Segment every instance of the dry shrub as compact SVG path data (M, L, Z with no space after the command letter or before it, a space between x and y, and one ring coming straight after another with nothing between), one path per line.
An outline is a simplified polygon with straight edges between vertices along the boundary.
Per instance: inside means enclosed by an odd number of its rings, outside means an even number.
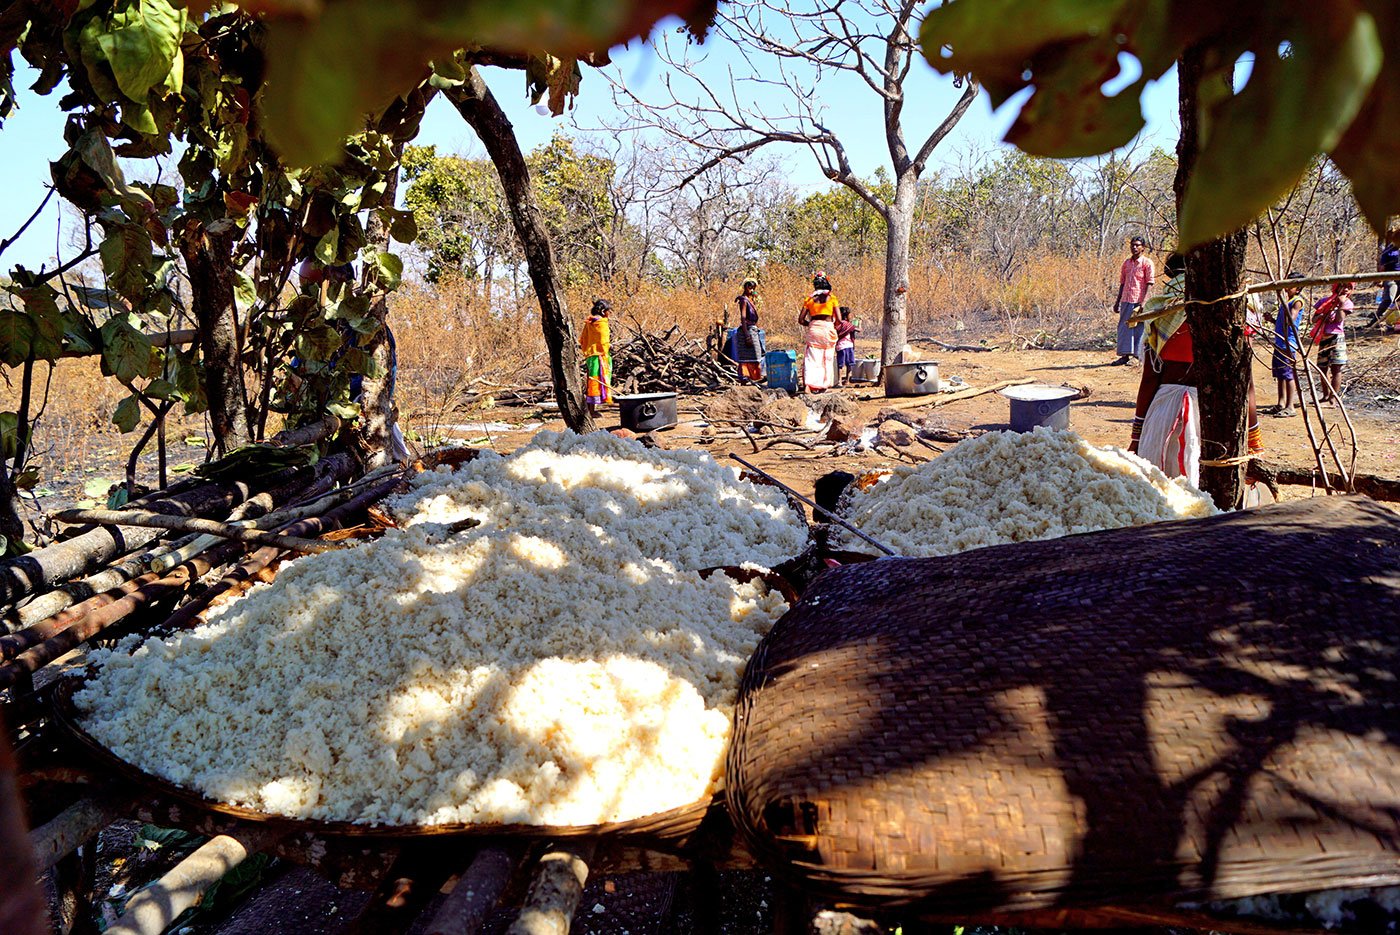
M1111 335L1117 319L1108 309L1116 289L1117 260L1086 254L1071 257L1041 256L1007 276L957 257L920 266L911 275L911 318L917 330L966 340L1010 336L1043 347L1067 348L1093 346Z

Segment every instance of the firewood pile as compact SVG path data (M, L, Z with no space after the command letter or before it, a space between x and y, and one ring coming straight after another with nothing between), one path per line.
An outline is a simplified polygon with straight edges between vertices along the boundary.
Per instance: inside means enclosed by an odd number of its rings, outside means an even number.
M740 383L737 372L714 357L703 340L687 335L677 324L659 335L652 335L640 330L612 348L614 391L621 394L675 391L692 395L721 390Z

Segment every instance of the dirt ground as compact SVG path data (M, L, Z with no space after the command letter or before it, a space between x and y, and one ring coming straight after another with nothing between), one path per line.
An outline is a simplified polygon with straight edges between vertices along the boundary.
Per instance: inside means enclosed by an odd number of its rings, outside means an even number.
M1141 372L1138 366L1114 366L1111 350L1039 350L945 351L926 341L914 341L911 346L938 364L942 380L960 377L973 388L1028 377L1040 382L1088 388L1090 395L1071 404L1070 427L1094 444L1127 446ZM745 437L721 437L707 444L698 409L706 399L686 397L679 401L680 426L657 434L663 446L704 448L720 459L734 452L809 496L814 480L833 470L861 472L895 467L906 462L875 450L835 456L782 445L755 453ZM911 400L887 400L878 384L833 389L856 404L867 424L892 402L898 402L911 417L936 413L952 431L1007 429L1010 403L996 392L931 408L913 406ZM1346 409L1356 433L1356 472L1394 478L1400 476L1400 406L1364 404L1357 399ZM1302 417L1284 418L1260 417L1268 461L1302 467L1313 465L1313 452ZM1267 356L1256 351L1254 369L1258 406L1272 405L1276 394ZM1394 349L1396 338L1365 337L1353 342L1353 356L1359 363L1374 359ZM522 432L492 432L488 441L479 435L469 440L507 451L525 443L536 429ZM540 415L537 409L498 408L470 416L517 424ZM1349 435L1338 410L1327 409L1323 418L1339 443ZM611 429L620 427L616 407L604 408L602 426ZM1283 487L1284 500L1313 495L1308 487ZM562 429L561 420L545 420L543 428ZM860 353L878 354L877 345L871 342ZM915 448L923 455L933 456L936 452ZM941 397L929 396L930 405Z

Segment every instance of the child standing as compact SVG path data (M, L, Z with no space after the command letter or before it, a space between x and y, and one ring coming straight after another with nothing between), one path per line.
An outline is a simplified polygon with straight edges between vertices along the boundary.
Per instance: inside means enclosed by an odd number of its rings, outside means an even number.
M610 302L604 299L598 299L594 303L581 335L581 344L587 381L585 399L590 415L596 417L601 406L610 400L611 365L609 316L612 307Z
M1315 306L1312 339L1319 349L1317 363L1324 373L1322 402L1336 404L1340 398L1341 374L1347 361L1344 327L1345 317L1354 307L1350 297L1355 285L1350 282L1334 283L1331 295L1323 299Z
M1284 289L1284 302L1279 305L1274 322L1274 346L1272 360L1272 370L1277 386L1277 403L1267 410L1280 419L1296 415L1295 404L1301 405L1301 397L1296 378L1296 355L1301 349L1300 336L1306 304L1300 294L1301 286L1289 286ZM1301 273L1290 272L1286 278L1295 280L1304 278Z
M851 309L841 305L835 325L837 334L836 355L837 385L844 386L848 384L854 367L854 335L860 331L851 317Z

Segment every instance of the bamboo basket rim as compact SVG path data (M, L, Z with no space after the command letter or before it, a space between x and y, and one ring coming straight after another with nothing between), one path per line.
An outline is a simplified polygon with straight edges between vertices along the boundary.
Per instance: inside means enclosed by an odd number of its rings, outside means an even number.
M350 821L294 818L221 802L152 773L120 757L85 729L72 695L97 674L91 666L81 674L62 677L54 686L51 707L56 721L84 751L134 785L213 813L297 832L360 838L475 837L568 838L599 837L641 838L658 842L684 845L710 813L726 816L722 769L717 788L711 795L680 806L626 820L586 825L552 825L521 823L446 823L435 825L374 825ZM793 605L799 598L790 583L778 572L735 566L716 566L697 571L703 579L719 572L744 583L761 579Z

